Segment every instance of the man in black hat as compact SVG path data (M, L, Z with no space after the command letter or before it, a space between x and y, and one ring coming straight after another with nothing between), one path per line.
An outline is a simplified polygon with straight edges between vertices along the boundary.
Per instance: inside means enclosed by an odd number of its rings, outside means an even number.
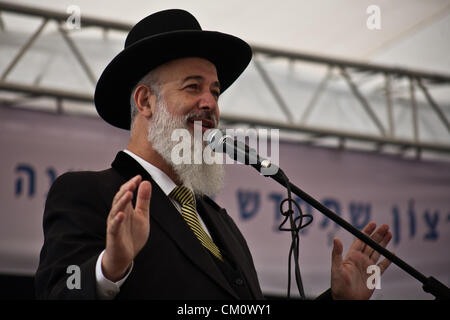
M263 299L252 258L244 238L228 214L208 197L219 191L223 180L223 166L216 164L201 164L179 163L172 158L174 143L171 139L173 130L183 129L192 134L195 130L206 131L217 126L219 119L218 101L220 94L236 80L250 62L252 54L249 45L238 38L218 32L204 31L192 15L182 10L167 10L150 15L138 23L129 33L124 50L115 57L100 77L95 94L95 103L99 114L107 122L117 127L131 130L130 139L126 150L119 152L110 169L98 172L78 172L66 173L57 179L49 192L44 213L44 231L45 239L36 276L36 289L38 298L85 299ZM366 285L366 267L378 261L380 255L358 240L353 243L344 261L342 257L342 243L335 239L332 257L331 290L327 290L321 297L368 299L373 292ZM369 223L363 231L385 247L392 236L385 224L375 231L375 223ZM77 285L69 283L75 279L67 271L70 266L75 266L80 278ZM384 260L378 264L382 272L388 267L390 261ZM203 151L192 149L192 157Z

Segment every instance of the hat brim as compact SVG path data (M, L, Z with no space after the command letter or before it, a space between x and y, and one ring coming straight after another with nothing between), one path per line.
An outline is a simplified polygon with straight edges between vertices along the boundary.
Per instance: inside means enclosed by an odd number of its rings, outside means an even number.
M114 126L124 129L130 129L130 95L133 88L141 78L154 68L172 60L185 57L200 57L211 61L216 67L222 93L238 78L248 65L252 57L252 50L246 42L236 37L227 34L211 31L184 30L165 33L142 39L120 52L107 66L98 80L94 97L95 105L98 113L104 120Z

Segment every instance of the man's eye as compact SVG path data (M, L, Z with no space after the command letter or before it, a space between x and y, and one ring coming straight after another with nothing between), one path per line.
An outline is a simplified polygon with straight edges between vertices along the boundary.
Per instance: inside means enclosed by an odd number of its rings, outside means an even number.
M197 84L193 83L195 84L190 84L185 87L187 88L194 89L198 89L199 85L198 87L198 84Z

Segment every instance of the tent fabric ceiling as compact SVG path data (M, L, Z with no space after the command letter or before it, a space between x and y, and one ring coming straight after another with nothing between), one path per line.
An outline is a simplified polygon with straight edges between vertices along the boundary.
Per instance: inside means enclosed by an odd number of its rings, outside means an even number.
M448 15L450 8L450 2L446 0L398 0L394 1L384 0L347 0L339 1L329 0L309 1L287 0L276 2L269 0L253 0L249 1L231 0L223 2L202 0L185 1L181 0L135 0L131 1L117 0L113 1L105 0L46 0L39 2L39 7L64 12L71 5L77 5L81 11L81 16L86 15L133 24L148 14L159 10L176 7L186 9L196 16L204 29L218 30L236 35L251 43L275 48L326 55L369 62L375 60L390 63L408 63L408 53L404 52L404 60L396 56L392 62L382 54L400 42L405 41L416 33ZM443 30L437 30L435 40L440 40L435 48L428 48L428 52L417 42L414 49L419 50L422 55L428 53L440 66L430 65L441 72L443 66L450 71L450 59L448 54L450 47L450 41L443 41L448 35L450 24L447 23ZM381 30L369 30L366 25L369 15L366 11L369 5L376 5L380 8ZM35 0L15 0L14 3L33 6L37 5ZM415 60L413 67L420 68L420 60L427 69L427 56Z
M351 61L380 64L450 75L450 40L450 2L446 0L421 1L417 0L375 1L358 0L280 1L276 5L271 1L241 1L231 0L223 3L201 0L185 1L137 0L129 1L47 0L38 2L27 0L15 0L14 5L22 5L64 13L70 6L77 5L81 12L81 16L98 18L131 25L150 13L169 8L183 8L194 14L205 30L216 30L239 36L253 45L309 54L339 58ZM91 94L96 82L88 78L52 20L7 78L8 81L30 85ZM367 116L338 75L334 75L324 95L309 118L308 124L326 128L336 127L368 134L378 134L377 129ZM264 59L260 60L285 98L294 120L297 124L319 83L326 73L326 66L296 62L295 67L286 59ZM221 99L221 113L237 117L248 117L281 121L287 121L255 69L254 60L235 86L241 89L227 92ZM99 76L105 66L122 48L126 34L122 32L108 32L105 38L100 28L83 28L69 33L87 60L95 77ZM0 72L4 72L7 65L42 22L40 18L23 16L2 12L0 21L4 27L0 34ZM395 109L394 119L396 136L411 137L410 104L409 87L407 81L397 81L393 90ZM434 111L428 106L422 94L418 94L416 98L421 110L420 139L432 142L448 141L448 131L437 118ZM382 75L375 79L369 74L356 74L354 80L359 84L380 118L385 118L385 102ZM448 86L433 86L428 89L445 113L450 118L450 96ZM381 30L369 30L366 25L369 14L365 11L369 5L377 5L381 11ZM64 111L95 114L95 110L64 104ZM38 103L19 98L19 103Z

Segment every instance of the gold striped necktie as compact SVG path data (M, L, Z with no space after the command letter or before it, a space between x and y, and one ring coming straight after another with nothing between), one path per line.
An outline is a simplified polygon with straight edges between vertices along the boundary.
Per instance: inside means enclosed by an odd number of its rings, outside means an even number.
M223 261L222 255L219 249L213 241L201 226L195 206L195 201L193 192L185 186L176 186L172 191L169 196L176 200L181 206L182 215L188 225L201 243L206 248L219 259Z

